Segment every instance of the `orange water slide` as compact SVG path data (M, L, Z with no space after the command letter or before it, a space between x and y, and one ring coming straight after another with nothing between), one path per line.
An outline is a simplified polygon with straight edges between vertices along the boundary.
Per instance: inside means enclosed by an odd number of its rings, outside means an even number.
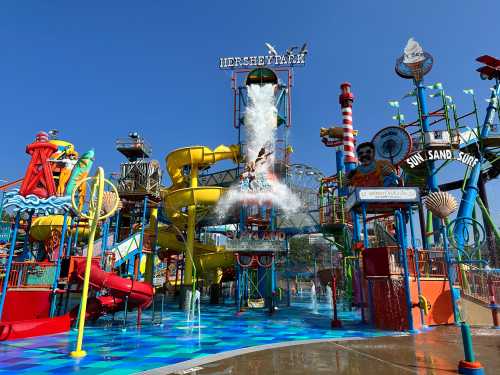
M3 191L8 189L21 183L24 179L25 178L21 178L7 183L3 185L0 185L0 191Z

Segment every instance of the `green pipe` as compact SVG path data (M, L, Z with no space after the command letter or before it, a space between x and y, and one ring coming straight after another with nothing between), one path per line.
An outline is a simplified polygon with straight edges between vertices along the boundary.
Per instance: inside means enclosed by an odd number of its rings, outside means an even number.
M475 356L473 348L472 339L472 338L469 325L465 322L461 322L461 329L463 345L465 357L465 361L470 362L475 362Z
M433 225L433 216L431 211L429 209L427 212L426 235L428 244L433 244L433 230L434 232Z
M477 202L488 224L489 224L493 231L495 235L496 240L500 242L500 233L490 214L488 210L479 196L479 194L476 199Z
M477 214L476 205L474 205L472 213L473 225L474 244L479 244L479 232L478 227ZM481 250L482 249L478 248L478 260L481 260L482 258ZM482 268L482 264L480 264L481 269Z
M461 262L462 261L461 257L461 253L457 250L457 259L461 276L462 283L461 284L462 287L469 292L470 292L470 288L468 282L465 271L464 266ZM448 217L444 219L445 225L446 225L449 238L453 238L451 237L454 236L452 229L450 225L450 220Z

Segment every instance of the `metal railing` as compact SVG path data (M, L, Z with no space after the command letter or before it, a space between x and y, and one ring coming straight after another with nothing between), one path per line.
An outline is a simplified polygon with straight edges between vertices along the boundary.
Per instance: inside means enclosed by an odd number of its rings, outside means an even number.
M416 273L417 267L421 278L443 278L447 277L447 267L444 252L442 248L435 248L427 250L421 249L417 251L409 250L408 254L408 258L410 273L412 276L416 276L417 272Z
M143 139L139 138L134 139L132 138L121 138L116 140L116 148L119 149L140 149L146 154L151 155L152 151L152 147Z
M347 216L345 209L345 197L328 197L320 199L322 200L319 206L320 225L333 224L345 224Z
M416 252L412 249L407 249L408 270L411 277L417 277L417 266L419 272L420 278L447 278L447 269L443 249L420 250ZM377 277L386 277L403 276L404 272L403 260L400 248L397 246L385 246L380 248L368 249L364 256L378 259L371 259L370 262L378 265L373 269L380 274L370 276ZM388 259L380 259L381 256ZM375 253L370 254L370 250Z
M8 287L17 288L43 288L50 287L54 280L56 267L56 263L46 262L14 262L13 261L8 283ZM3 263L0 267L0 288L2 288L5 277L5 266Z
M500 270L489 270L468 265L463 267L463 271L461 272L462 280L462 290L464 294L488 304L492 302L492 296L497 304L500 300Z

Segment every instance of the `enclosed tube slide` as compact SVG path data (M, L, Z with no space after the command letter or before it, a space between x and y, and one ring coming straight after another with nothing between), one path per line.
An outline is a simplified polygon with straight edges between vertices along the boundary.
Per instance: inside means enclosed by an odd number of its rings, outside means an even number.
M144 309L150 306L153 296L153 287L149 284L129 279L123 278L113 273L103 271L98 265L92 263L90 278L90 286L98 290L106 289L109 295L89 299L86 314L86 319L95 320L105 313L119 311L124 308L125 299L128 297L128 308L139 308ZM77 266L77 274L79 279L83 280L85 272L85 261L80 261ZM71 312L73 314L78 313L78 307Z
M120 311L124 308L126 298L128 297L128 308L147 308L151 304L153 296L153 287L149 284L119 277L115 274L103 271L98 265L93 264L91 268L90 283L91 287L101 290L106 289L109 295L89 298L86 314L86 319L95 320L104 314ZM62 316L51 318L49 317L0 322L0 341L17 339L61 333L69 331L71 324L77 319L79 308L78 304L71 312ZM21 307L31 299L33 302L32 291L28 290L23 293L8 295L9 302ZM85 261L83 260L77 263L77 277L83 281L85 270ZM48 306L50 299L51 290L47 290L44 296L39 296ZM38 295L45 291L38 291Z

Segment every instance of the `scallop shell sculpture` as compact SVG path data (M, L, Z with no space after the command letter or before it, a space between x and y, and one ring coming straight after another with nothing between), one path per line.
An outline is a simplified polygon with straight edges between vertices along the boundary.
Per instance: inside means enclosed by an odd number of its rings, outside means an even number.
M425 206L435 215L442 219L446 218L457 209L458 205L456 200L451 194L447 192L433 192L428 195L425 201Z
M106 214L110 212L114 209L116 202L117 198L119 200L117 210L121 209L123 205L119 197L115 192L111 191L105 191L103 197L102 210L104 214Z

